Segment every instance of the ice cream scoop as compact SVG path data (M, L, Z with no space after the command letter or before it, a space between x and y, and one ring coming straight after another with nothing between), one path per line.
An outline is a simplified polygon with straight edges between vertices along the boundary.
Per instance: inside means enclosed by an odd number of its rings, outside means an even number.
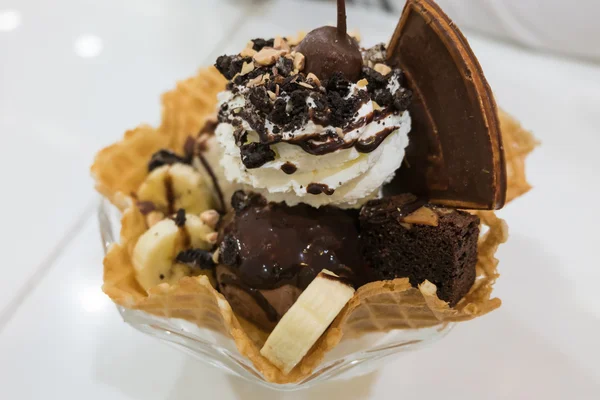
M357 212L331 207L316 209L306 205L290 207L280 203L269 203L260 195L238 191L233 195L232 206L235 211L226 222L221 235L222 239L219 249L219 266L216 273L220 289L237 313L266 330L271 330L303 291L322 270L326 269L347 280L357 287L366 281L366 270L360 254Z

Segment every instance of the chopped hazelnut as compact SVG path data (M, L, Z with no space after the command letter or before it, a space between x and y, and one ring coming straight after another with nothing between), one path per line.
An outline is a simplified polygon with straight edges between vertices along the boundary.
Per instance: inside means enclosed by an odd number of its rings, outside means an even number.
M267 48L265 47L253 56L254 60L258 65L265 66L271 65L275 63L278 58L288 53L288 50L279 50L271 48Z
M374 70L380 73L380 74L384 76L388 75L391 72L391 68L385 64L379 63L374 66Z
M244 62L240 75L243 76L253 71L255 67L253 62L252 61L248 63L246 62Z
M292 46L296 46L297 45L303 40L306 35L306 32L302 31L299 31L296 37L286 37L288 45Z
M245 57L252 57L257 53L256 50L255 50L250 47L245 47L240 54L240 56Z
M307 76L307 79L311 81L318 86L321 86L321 83L317 76L313 73L309 73Z
M306 88L310 89L314 89L315 88L311 85L307 83L303 82L298 82L298 86L299 85Z
M247 82L246 86L250 88L251 87L257 86L263 83L264 75L260 75L252 79Z
M412 213L408 215L401 220L406 223L423 225L434 226L438 226L438 214L429 208L425 207L421 207Z
M216 226L220 218L220 216L218 212L214 210L207 210L200 214L200 218L203 223L210 227L214 229Z
M377 102L373 101L372 102L374 111L375 110L380 110L381 108L381 107Z
M296 52L294 56L294 60L293 65L295 70L301 71L304 69L305 65L305 57L302 53Z
M364 79L359 80L356 85L358 86L356 87L362 88L366 87L368 85L368 81L367 80L363 78Z
M268 94L271 100L275 101L277 97L275 93L271 91L267 91Z
M212 257L213 262L216 264L220 263L219 262L220 249L218 247L213 254Z
M350 32L348 32L348 35L355 39L356 41L360 42L361 40L361 35L359 31L358 30L354 30Z
M454 210L446 208L441 207L437 207L433 210L439 214L437 215L445 215L450 214L454 212Z
M274 48L280 50L290 50L290 46L288 44L286 40L279 36L277 36L274 40Z

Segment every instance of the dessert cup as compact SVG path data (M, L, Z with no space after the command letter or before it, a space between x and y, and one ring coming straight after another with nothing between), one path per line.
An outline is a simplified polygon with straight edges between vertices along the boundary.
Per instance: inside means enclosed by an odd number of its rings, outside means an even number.
M452 309L435 295L435 285L426 282L413 289L406 279L375 282L364 286L296 369L287 376L261 358L258 350L268 334L241 318L236 317L227 302L203 277L185 278L177 285L166 287L161 285L147 295L135 282L129 260L131 249L146 227L144 218L125 193L135 191L138 179L131 182L128 174L113 173L100 165L124 165L132 171L144 170L148 155L162 147L177 148L170 141L180 142L177 128L164 125L158 129L143 126L126 133L123 140L99 153L92 170L104 196L99 215L104 247L107 251L103 289L117 304L125 320L144 332L152 333L210 361L246 377L273 387L293 388L339 375L355 366L433 341L446 333L453 322L476 318L500 306L500 300L491 296L493 284L497 278L495 250L507 237L506 225L490 211L477 211L483 225L480 241L476 283L468 295ZM194 121L190 129L199 129L203 118L209 115L214 103L192 109L183 106L206 91L213 93L221 89L224 82L211 78L217 73L212 69L202 69L196 77L184 82L198 82L183 89L181 84L162 99L176 102L182 106L170 110L176 115L163 116L166 120ZM527 191L523 168L523 160L535 144L530 134L504 112L500 112L507 152L508 190L515 196ZM195 118L185 116L194 112Z
M117 309L125 322L134 328L190 355L195 358L224 372L272 389L283 391L292 391L310 388L317 384L328 381L345 379L366 374L378 368L381 363L408 351L413 351L433 343L447 335L455 324L450 322L424 328L392 330L388 332L375 332L367 333L357 338L342 341L337 347L325 355L324 359L311 373L301 380L293 383L279 384L268 381L247 357L241 354L232 338L207 327L200 327L184 319L160 317L142 310L136 310L117 305ZM99 201L98 217L104 252L119 239L121 213L119 209L104 198Z
M305 343L302 351L294 351L295 346L304 338L313 336L292 335L294 340L278 341L280 353L294 353L286 364L270 353L270 341L280 333L299 333L299 323L283 323L290 310L277 325L286 327L269 333L269 328L258 323L256 318L244 311L239 302L229 296L224 288L231 283L239 285L238 281L222 282L216 283L211 271L224 266L237 265L240 242L247 243L252 240L230 237L230 231L205 231L198 237L191 235L187 226L185 205L175 207L176 191L182 198L207 199L216 195L215 210L203 210L211 213L193 217L201 224L217 230L218 214L225 215L226 208L224 198L232 198L232 207L236 213L248 206L242 190L233 196L222 196L225 191L219 188L217 176L223 176L222 171L215 171L210 168L222 168L231 173L232 166L237 172L258 168L274 158L276 153L268 146L277 144L272 137L266 134L265 125L252 114L241 108L236 97L224 89L232 87L218 74L217 69L229 80L239 76L244 76L255 70L253 62L237 65L241 59L224 56L218 58L216 66L200 70L198 75L178 84L176 88L163 96L162 124L156 128L143 125L126 133L123 140L101 151L97 156L92 169L98 191L104 195L98 214L105 253L103 290L116 304L124 320L139 330L157 337L209 363L229 372L270 387L285 390L293 390L329 379L352 376L368 371L377 366L376 362L389 356L427 344L444 336L455 322L470 320L486 314L500 306L501 300L492 296L492 287L499 275L497 271L498 260L494 256L499 245L507 240L508 234L506 224L491 211L480 211L500 208L504 203L526 192L530 188L525 179L523 160L536 144L530 134L525 131L509 116L496 108L492 93L481 72L474 56L465 44L464 60L470 61L468 71L475 70L476 80L466 79L451 61L446 60L447 69L456 72L459 87L463 84L481 100L464 106L473 114L466 113L460 107L456 114L460 123L458 127L447 121L438 112L437 117L420 119L421 123L430 122L433 135L418 136L419 142L411 149L407 147L411 161L402 166L393 163L390 173L403 171L408 174L397 188L406 193L412 192L414 188L407 190L404 184L426 184L434 199L441 204L457 208L473 209L474 216L462 211L462 218L468 220L473 229L456 230L459 225L452 225L451 239L469 237L470 253L451 246L447 240L439 243L453 253L443 260L426 261L422 265L426 267L466 263L470 263L470 274L442 271L444 278L437 280L432 274L412 276L410 268L420 264L410 254L419 254L426 248L437 248L438 243L421 245L412 253L404 253L396 248L393 254L409 254L390 262L389 256L385 261L393 269L405 261L410 260L408 267L401 272L378 276L353 285L346 283L352 290L336 310L319 325L321 329L310 343ZM272 82L271 90L253 88L273 73L282 85L284 97L288 89L299 96L294 97L302 101L302 107L293 110L305 111L305 89L295 89L298 85L311 90L315 88L308 82L295 82L301 75L279 76L279 67L268 68L257 69L257 77L248 76L248 85L239 90L250 89L249 108L267 106L277 97L280 90L279 84ZM447 214L456 212L445 208L435 212L429 211L433 220L423 220L424 216L411 220L406 219L398 197L394 197L390 209L394 214L383 214L394 227L380 229L381 223L375 217L374 240L384 236L403 237L406 233L409 242L414 239L421 228L412 229L413 223L438 227L438 217L448 218ZM221 91L219 97L232 102L220 104L219 119L224 111L233 115L242 114L251 122L249 126L256 126L256 134L263 133L260 142L246 143L248 136L236 136L236 122L241 135L245 132L241 120L229 124L222 121L217 125L211 118L217 105L217 95ZM178 164L200 180L202 171L212 182L213 189L196 191L199 186L195 183L174 187L174 179L184 175L171 175L171 167L164 164ZM437 148L430 143L439 131L436 126L455 127L457 132L466 132L463 144L456 146L456 141L439 142L442 146ZM309 180L299 187L302 193L297 196L325 194L332 196L336 190L323 183L315 183L311 174ZM359 145L367 153L373 150L370 144L381 143L392 131L402 132L392 127L377 131L372 142L355 139L349 143ZM308 313L321 308L334 297L328 287L307 296L314 304ZM416 82L417 94L416 108L428 104L423 101L424 93L419 85L429 81L415 75L408 56L401 61L408 63L407 75ZM284 242L265 245L260 242L255 246L260 256L265 255L271 257L289 250ZM182 275L173 275L171 268L174 261L179 263L194 262L193 267L209 270L205 273L189 273ZM420 14L410 14L412 9L408 6L403 18L409 15L427 19L429 13L421 7L437 7L427 0L414 0L412 4ZM272 53L285 50L266 49L258 51L247 47L246 52L253 51L258 65L273 63ZM410 93L395 89L392 105L400 112L405 113ZM471 279L451 301L447 296L447 281L460 278L464 281ZM285 100L280 100L272 117L284 124L290 117ZM462 37L441 11L437 18L444 30L458 35L457 44ZM290 64L302 66L303 55L299 53L300 57L282 58L281 71L291 71ZM265 271L271 271L267 266L271 261L257 261L258 270L253 272L258 276ZM415 53L410 45L414 42L399 41L403 53L409 55ZM154 251L162 247L148 247L148 243L163 242L171 247L162 253ZM205 247L189 250L191 238L206 243ZM268 237L273 228L269 227L260 235L255 231L249 231L251 236ZM239 140L242 149L228 150L228 142ZM140 271L145 273L147 268L153 274L150 281L140 279ZM374 82L383 84L380 78L367 70L366 75ZM285 277L278 263L273 270L277 278ZM324 28L310 38L322 39L328 28ZM341 100L343 93L334 93L331 101L338 99L340 104L346 104ZM175 251L180 240L187 256L180 258L184 252ZM158 197L146 197L156 186ZM362 219L364 211L376 203L370 202L360 211ZM291 173L281 168L288 175L296 172L296 165L291 163ZM450 178L443 174L443 167L450 167ZM361 227L366 233L370 228L361 219ZM423 158L423 149L436 150ZM224 175L227 181L236 182L235 176ZM383 105L388 104L390 99L384 96L380 98ZM328 272L341 282L347 278ZM446 110L449 104L437 106L437 111ZM464 115L477 115L482 117L476 121ZM402 19L399 27L413 26ZM383 69L392 70L382 64L376 64L375 68ZM195 253L193 260L188 260L188 250ZM396 80L400 83L401 72L395 71ZM327 137L338 134L337 128L328 133ZM334 83L341 77L337 71L336 77L330 77ZM402 231L397 234L392 228L399 225ZM298 249L304 255L310 245ZM432 43L439 39L439 32L435 32ZM447 139L456 135L446 132L443 136ZM318 153L322 148L310 147L311 151ZM285 45L285 40L279 37L279 46ZM348 45L356 46L355 42L348 38ZM321 85L315 76L316 80L309 80L315 85ZM429 97L438 98L434 89ZM337 185L342 185L342 178L336 178ZM330 297L320 297L319 293L328 293ZM393 249L388 244L377 248ZM422 154L415 163L414 154ZM371 264L360 261L359 267ZM183 149L185 157L176 155ZM303 257L300 265L308 266ZM372 107L379 106L378 102L371 102ZM321 266L322 274L329 268ZM255 292L259 285L248 289ZM364 214L366 219L376 214ZM424 237L428 238L434 233L428 232ZM317 100L322 104L323 99L317 95ZM366 97L367 90L363 84L363 92ZM233 243L229 248L221 244ZM300 314L304 315L304 309L300 306ZM345 111L354 111L354 105ZM296 265L294 260L284 262ZM344 262L345 268L353 262ZM383 181L376 184L380 189ZM359 255L352 259L362 260ZM317 255L322 256L328 248ZM466 162L469 168L461 167ZM339 141L333 145L342 146ZM475 159L475 165L468 164ZM301 303L301 295L296 304ZM249 218L250 223L257 223ZM470 71L468 77L474 76ZM220 241L221 245L214 247Z

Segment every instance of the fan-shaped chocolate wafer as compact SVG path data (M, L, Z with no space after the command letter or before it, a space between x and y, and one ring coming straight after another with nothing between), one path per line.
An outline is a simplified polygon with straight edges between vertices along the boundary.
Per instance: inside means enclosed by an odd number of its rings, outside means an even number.
M395 178L383 191L387 194L412 193L427 196L431 202L457 208L476 209L497 209L503 207L506 196L506 171L500 127L494 97L477 60L461 32L432 0L408 0L388 49L388 62L404 69L409 86L413 92L413 101L410 109L412 126L403 166L398 170Z

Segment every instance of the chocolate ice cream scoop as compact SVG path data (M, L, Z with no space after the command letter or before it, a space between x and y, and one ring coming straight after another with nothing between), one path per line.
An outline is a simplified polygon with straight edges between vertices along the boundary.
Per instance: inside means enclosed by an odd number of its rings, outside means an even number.
M231 202L235 212L223 230L217 274L220 289L237 313L269 331L322 269L326 269L357 286L365 282L365 272L359 249L358 213L331 207L314 208L304 204L291 207L281 203L268 203L259 195L236 192Z

